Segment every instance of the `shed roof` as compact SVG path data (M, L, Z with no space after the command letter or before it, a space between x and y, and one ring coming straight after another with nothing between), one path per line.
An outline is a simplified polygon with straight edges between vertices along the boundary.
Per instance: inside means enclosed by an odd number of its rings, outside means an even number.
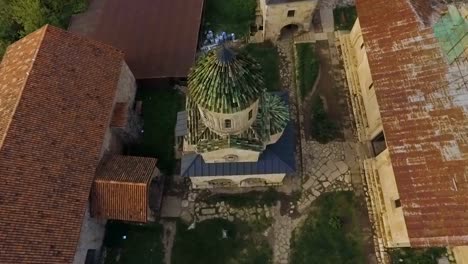
M433 28L422 18L430 16L425 9L424 17L418 15L409 0L359 0L356 5L368 56L369 64L382 120L385 137L389 151L410 240L411 246L431 246L464 245L468 244L468 141L468 99L468 63L466 58L462 57L450 64L441 49L441 45L435 37Z
M111 119L113 103L123 61L123 55L114 48L70 33L50 26L45 26L11 45L7 50L0 65L0 259L0 263L72 263L79 238L83 218L96 168L100 159L103 140Z
M198 38L203 6L203 0L115 0L93 0L88 11L73 18L70 24L69 30L77 32L112 45L124 51L127 63L137 79L145 79L171 77L186 77L190 68L194 64L198 42Z
M159 176L156 164L157 160L152 158L116 155L111 157L100 165L97 171L92 190L91 199L91 211L93 216L100 218L128 221L143 222L147 222L149 211L149 189L151 180L156 176Z

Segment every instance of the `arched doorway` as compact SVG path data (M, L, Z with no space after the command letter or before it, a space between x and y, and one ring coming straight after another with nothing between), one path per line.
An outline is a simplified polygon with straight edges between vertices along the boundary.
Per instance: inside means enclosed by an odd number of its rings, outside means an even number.
M280 34L280 39L284 39L291 38L298 33L299 29L299 26L295 24L288 24L281 29Z

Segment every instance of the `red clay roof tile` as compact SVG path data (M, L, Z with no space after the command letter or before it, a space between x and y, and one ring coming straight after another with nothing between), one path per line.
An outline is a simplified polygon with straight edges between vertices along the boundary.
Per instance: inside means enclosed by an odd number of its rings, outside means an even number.
M358 14L374 83L385 135L390 154L410 240L412 246L431 246L464 245L468 243L468 157L468 120L467 116L468 102L460 100L460 96L468 96L468 85L456 90L448 73L451 67L445 58L431 28L427 26L431 16L423 0L369 0L357 0ZM413 7L424 6L424 10L416 13Z
M9 47L0 66L0 121L1 125L0 132L4 139L0 146L0 263L5 264L32 263L72 263L80 234L80 230L94 175L100 156L104 136L110 122L114 98L123 60L123 54L110 46L85 39L62 30L49 26L45 26L15 43Z

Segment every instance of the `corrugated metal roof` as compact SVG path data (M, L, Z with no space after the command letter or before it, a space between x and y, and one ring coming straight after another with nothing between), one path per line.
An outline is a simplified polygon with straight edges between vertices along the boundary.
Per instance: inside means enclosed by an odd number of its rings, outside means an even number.
M203 6L203 0L103 0L94 0L90 7L87 13L73 17L69 30L85 35L112 45L124 51L126 60L136 79L143 79L173 77L186 77L190 68L194 63L198 42L198 38Z
M160 174L156 165L157 160L152 158L116 155L111 157L100 165L97 171L91 194L91 212L94 217L126 221L147 222L149 211L149 189L151 180Z
M105 134L110 122L114 99L123 61L123 54L110 46L90 40L50 26L46 26L11 45L4 56L0 66L0 134L5 137L0 149L0 263L72 263L79 238L82 223L96 169L98 163Z
M375 91L379 106L386 140L389 151L410 240L412 246L431 246L464 245L468 244L468 140L468 88L466 83L468 72L466 58L449 65L435 36L432 28L426 26L417 14L408 0L359 0L356 5L367 53Z

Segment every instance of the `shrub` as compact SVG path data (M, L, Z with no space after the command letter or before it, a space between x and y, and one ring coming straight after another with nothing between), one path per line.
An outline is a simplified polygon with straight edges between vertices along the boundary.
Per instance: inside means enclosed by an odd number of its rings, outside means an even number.
M429 248L425 249L403 248L394 249L389 251L389 256L390 254L392 264L402 263L411 264L437 264L438 262L437 260L446 252L446 248ZM399 260L404 260L402 261Z
M319 143L326 143L336 138L338 133L338 127L333 121L329 119L328 115L325 110L322 99L319 97L312 103L312 114L311 131L312 137L316 139Z
M297 63L298 84L302 99L305 98L312 89L319 72L319 62L316 57L314 48L311 43L303 43L299 44L296 44L297 56Z

